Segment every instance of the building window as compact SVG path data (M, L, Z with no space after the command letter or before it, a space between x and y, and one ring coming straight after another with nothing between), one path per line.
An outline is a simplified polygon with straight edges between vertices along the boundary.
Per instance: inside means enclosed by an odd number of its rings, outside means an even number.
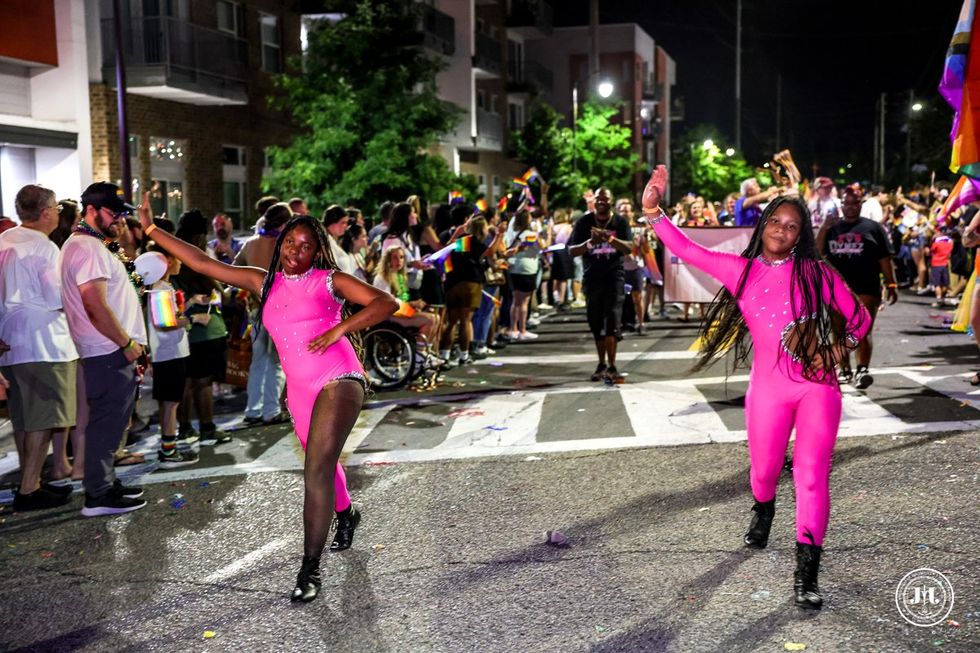
M523 44L519 42L507 39L508 53L508 73L511 81L520 82L524 81L524 65Z
M140 155L140 141L138 135L128 136L128 149L130 158L138 160Z
M183 155L183 142L168 139L160 137L151 137L151 142L149 147L151 158L163 162L170 161L181 162Z
M223 165L242 166L246 166L246 148L238 146L223 146Z
M150 190L150 198L151 206L155 215L165 214L175 221L183 212L183 205L182 182L154 178Z
M486 195L487 191L488 191L486 183L486 178L484 174L479 174L477 178L478 178L478 194Z
M486 94L484 90L480 89L477 92L477 107L480 109L486 109Z
M508 110L509 126L512 131L518 131L524 128L524 105L517 103L508 103Z
M490 94L490 100L489 111L492 113L499 113L498 106L498 96L495 94Z
M262 69L268 72L277 73L281 72L281 51L279 34L278 17L273 15L261 13L259 15L260 27L261 49L261 65Z
M242 7L240 3L229 0L217 0L217 22L218 30L240 37L242 28Z
M234 225L241 227L244 213L243 208L246 194L244 182L232 181L225 181L223 184L223 212L232 219Z

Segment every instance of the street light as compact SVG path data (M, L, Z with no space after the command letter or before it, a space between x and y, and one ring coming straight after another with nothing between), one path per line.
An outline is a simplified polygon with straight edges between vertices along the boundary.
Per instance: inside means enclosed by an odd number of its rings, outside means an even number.
M917 112L922 110L923 106L921 103L917 102L911 106L912 111Z
M573 171L577 173L577 149L575 145L577 138L578 97L578 82L573 83L572 96L572 101L573 107L572 118L573 140ZM603 80L598 85L596 89L598 95L605 99L609 98L613 93L615 89L614 84L608 80ZM591 74L587 79L586 83L593 78Z
M703 149L707 150L711 149L714 145L713 140L709 138L710 139L706 139L703 143Z
M725 150L725 155L730 157L734 155L735 153L735 149L730 147Z

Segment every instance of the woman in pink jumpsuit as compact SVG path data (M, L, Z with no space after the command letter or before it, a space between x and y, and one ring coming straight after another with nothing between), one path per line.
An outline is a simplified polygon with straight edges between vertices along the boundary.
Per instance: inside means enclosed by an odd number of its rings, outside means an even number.
M663 244L680 259L716 277L724 286L702 328L703 348L697 370L709 364L733 345L735 364L744 363L751 348L754 352L745 406L750 459L750 482L755 501L754 516L744 540L747 546L766 547L774 513L776 488L792 429L797 430L792 464L797 503L796 518L797 568L794 579L795 603L802 608L818 609L823 605L816 579L830 510L829 476L841 413L841 395L834 368L849 349L855 348L871 326L870 316L836 272L820 260L807 207L796 197L778 197L766 207L747 249L740 255L709 250L689 240L658 208L667 180L666 168L658 165L643 195L643 213Z
M304 468L304 557L291 599L307 602L315 598L321 585L319 563L335 510L338 518L337 534L330 549L339 550L349 547L360 516L351 503L339 457L346 440L357 419L368 384L354 346L348 336L388 318L399 306L393 297L336 268L324 227L310 216L296 216L288 222L279 234L269 271L258 268L227 266L160 229L154 228L146 194L139 215L147 235L194 270L228 284L251 291L259 297L262 327L268 330L277 347L287 382L287 400L297 436L307 453ZM348 303L361 305L365 308L352 315L344 306Z

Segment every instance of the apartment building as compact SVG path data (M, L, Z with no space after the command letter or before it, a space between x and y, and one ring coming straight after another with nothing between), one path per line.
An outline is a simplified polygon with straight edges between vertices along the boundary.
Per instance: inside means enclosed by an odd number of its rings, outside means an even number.
M288 57L300 53L301 6L299 0L122 0L122 51L126 61L129 146L134 191L150 188L154 211L175 217L191 206L210 214L223 210L241 226L255 221L249 207L259 193L267 146L287 144L294 132L266 101L274 93L273 76L283 71ZM121 175L118 152L114 42L112 26L112 0L86 0L90 23L89 65L93 171L95 178L119 179Z
M549 38L534 40L527 44L525 55L552 71L554 92L551 103L571 124L573 112L573 89L580 104L595 94L600 82L611 82L613 91L611 99L622 103L618 121L632 130L634 151L638 154L646 170L659 163L670 164L670 123L671 89L677 79L675 63L663 48L656 45L652 37L635 23L599 25L599 74L594 76L589 73L590 36L588 26L555 28ZM638 192L645 181L643 173L638 173L634 187Z
M4 29L4 38L0 40L0 209L3 215L15 217L14 198L19 188L28 183L40 183L54 190L59 197L77 197L81 188L91 179L91 143L88 94L85 11L81 0L3 0L0 4L0 24Z
M552 7L542 0L436 0L427 4L423 28L426 32L426 43L447 59L448 67L436 78L440 97L459 106L464 111L455 131L444 138L441 144L441 153L456 173L475 175L479 184L479 190L493 202L511 189L510 179L523 172L523 165L514 158L512 132L522 129L532 102L551 100L552 82L550 71L524 57L526 43L549 37L552 31Z

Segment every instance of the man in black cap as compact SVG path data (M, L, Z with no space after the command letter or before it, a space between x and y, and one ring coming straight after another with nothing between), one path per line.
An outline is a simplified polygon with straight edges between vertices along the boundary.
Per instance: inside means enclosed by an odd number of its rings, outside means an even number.
M121 189L113 183L101 182L90 185L81 196L82 219L61 250L62 298L71 333L82 362L89 415L85 441L84 497L83 516L111 515L133 511L145 506L141 488L126 487L116 478L113 465L114 454L123 436L134 407L137 383L136 363L143 355L147 340L144 319L136 287L143 283L115 240L127 226L125 220L136 208L123 200Z

